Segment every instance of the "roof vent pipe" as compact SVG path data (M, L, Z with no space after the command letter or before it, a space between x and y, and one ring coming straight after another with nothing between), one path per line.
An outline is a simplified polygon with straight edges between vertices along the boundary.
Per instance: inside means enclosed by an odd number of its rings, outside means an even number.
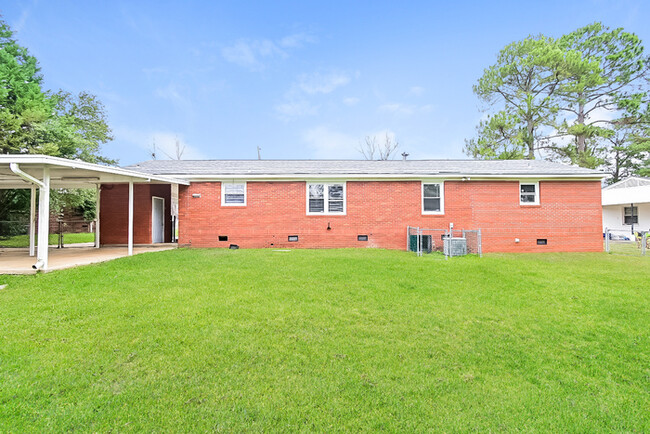
M407 157L411 154L409 154L405 152L404 152L401 154L403 158L403 161L406 161Z

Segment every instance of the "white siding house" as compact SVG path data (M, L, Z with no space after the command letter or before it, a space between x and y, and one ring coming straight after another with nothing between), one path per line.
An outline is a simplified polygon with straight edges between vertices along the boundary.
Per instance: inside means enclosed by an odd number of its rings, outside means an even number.
M604 188L602 194L603 216L603 230L606 228L619 231L625 231L631 234L636 231L650 231L650 178L636 177L630 177Z

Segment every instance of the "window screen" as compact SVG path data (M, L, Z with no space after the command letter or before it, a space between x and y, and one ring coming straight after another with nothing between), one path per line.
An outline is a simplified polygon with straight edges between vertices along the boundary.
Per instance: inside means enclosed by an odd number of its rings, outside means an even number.
M520 184L520 204L537 204L537 184Z
M313 213L334 214L345 213L345 189L344 184L340 183L334 184L308 184L308 212Z
M638 224L638 207L636 206L632 206L628 207L624 207L624 224L630 225L634 224Z
M224 198L223 202L226 204L244 204L246 203L245 199L246 185L245 183L223 183L224 191Z
M441 212L441 189L439 183L423 184L423 208L424 212Z

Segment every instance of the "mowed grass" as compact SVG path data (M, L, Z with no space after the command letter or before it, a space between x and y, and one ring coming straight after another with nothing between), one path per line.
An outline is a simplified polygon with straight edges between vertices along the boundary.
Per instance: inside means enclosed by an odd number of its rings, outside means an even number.
M17 236L5 237L0 237L0 247L8 247L12 248L21 247L29 247L29 235L15 235ZM95 233L68 233L63 236L64 245L83 243L91 243L95 241ZM58 245L59 241L59 234L49 234L49 245Z
M8 286L0 292L0 431L327 431L646 431L650 430L650 263L649 259L600 254L491 255L445 260L436 254L418 258L406 252L375 250L179 250L139 255L102 264L34 276L0 277Z

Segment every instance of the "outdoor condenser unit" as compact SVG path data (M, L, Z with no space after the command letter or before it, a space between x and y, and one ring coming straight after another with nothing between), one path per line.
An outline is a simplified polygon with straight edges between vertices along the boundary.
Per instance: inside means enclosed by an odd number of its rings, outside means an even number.
M443 243L443 248L445 256L461 256L467 254L467 242L466 238L456 237L453 238L449 237L445 237Z

